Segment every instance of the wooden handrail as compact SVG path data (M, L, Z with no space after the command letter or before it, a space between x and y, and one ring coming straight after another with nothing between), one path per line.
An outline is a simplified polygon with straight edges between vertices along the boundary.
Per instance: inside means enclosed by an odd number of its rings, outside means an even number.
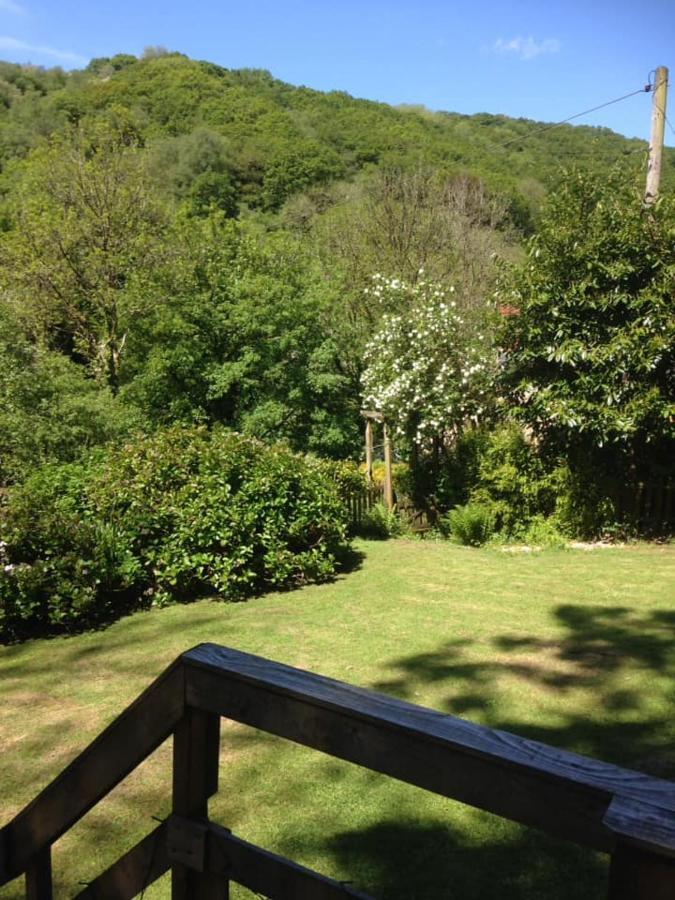
M675 784L474 723L387 696L217 645L203 644L185 654L187 704L267 731L443 795L601 851L612 852L618 836L658 853L675 855Z
M184 714L184 666L180 657L161 675L26 807L0 831L0 860L4 859L4 866L0 871L0 885L16 877L26 869L31 859L42 849L52 844L116 786L164 741L171 735Z
M208 821L207 799L217 788L219 717L223 716L282 737L591 848L612 854L610 897L624 900L652 900L675 897L675 784L512 735L252 655L212 644L203 644L183 654L25 809L0 831L0 885L26 871L29 896L51 898L49 846L170 735L174 734L173 823L181 823L193 844L203 834L200 864L167 844L172 829L162 826L97 879L96 887L107 886L103 896L128 898L172 865L174 898L222 896L223 862L205 864L203 855L229 848L232 878L246 879L246 867L264 865L269 885L284 870L284 878L318 886L316 896L340 894L340 885L231 837Z

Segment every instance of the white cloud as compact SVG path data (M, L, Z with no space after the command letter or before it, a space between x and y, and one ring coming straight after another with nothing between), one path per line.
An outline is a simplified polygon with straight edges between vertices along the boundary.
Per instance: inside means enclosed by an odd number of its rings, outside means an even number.
M0 0L0 11L5 11L17 15L22 15L26 12L20 5L12 0Z
M499 38L494 45L494 51L498 53L515 53L523 60L529 60L539 55L558 52L561 47L561 42L556 39L546 39L541 41L537 41L530 36L526 38L520 36L509 40Z
M65 62L84 64L88 62L87 58L78 54L43 45L36 45L28 43L18 39L6 36L0 36L0 50L14 50L48 57Z

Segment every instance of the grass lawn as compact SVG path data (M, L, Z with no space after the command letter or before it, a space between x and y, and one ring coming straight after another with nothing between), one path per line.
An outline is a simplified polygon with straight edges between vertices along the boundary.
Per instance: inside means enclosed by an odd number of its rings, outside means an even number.
M361 558L355 569L331 584L231 605L207 601L134 615L101 632L0 648L0 751L0 824L21 808L180 652L204 640L229 645L553 744L665 777L675 777L675 545L515 554L403 540L356 543ZM326 756L223 721L220 793L211 801L211 816L239 835L388 900L461 897L485 900L603 898L606 858ZM167 743L54 847L57 897L67 897L155 826L152 817L169 813L170 747ZM169 897L167 879L147 891L146 898ZM22 897L20 881L0 890L2 898ZM247 891L234 888L233 897L251 897Z

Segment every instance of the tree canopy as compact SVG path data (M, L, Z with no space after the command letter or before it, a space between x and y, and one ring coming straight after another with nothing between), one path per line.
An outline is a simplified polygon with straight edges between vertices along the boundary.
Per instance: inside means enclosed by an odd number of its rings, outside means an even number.
M510 317L504 339L511 385L520 415L542 436L565 443L583 443L597 448L612 443L629 447L675 439L675 207L671 197L663 197L656 205L644 207L640 189L619 174L603 178L578 172L569 172L546 206L538 234L529 241L527 262L504 278L499 289L499 299L518 312Z

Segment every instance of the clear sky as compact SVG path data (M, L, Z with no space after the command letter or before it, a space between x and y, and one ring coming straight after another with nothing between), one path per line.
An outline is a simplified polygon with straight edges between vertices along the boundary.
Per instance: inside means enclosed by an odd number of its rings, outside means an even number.
M675 0L481 0L359 0L314 0L30 0L0 0L0 58L68 68L83 66L91 57L126 52L140 54L146 45L159 45L226 66L266 68L282 80L323 90L340 89L357 96L393 103L424 104L430 108L469 113L484 111L554 122L642 87L656 65L670 66L671 84L666 144L675 145ZM577 121L611 128L629 136L649 138L651 97L640 94Z

